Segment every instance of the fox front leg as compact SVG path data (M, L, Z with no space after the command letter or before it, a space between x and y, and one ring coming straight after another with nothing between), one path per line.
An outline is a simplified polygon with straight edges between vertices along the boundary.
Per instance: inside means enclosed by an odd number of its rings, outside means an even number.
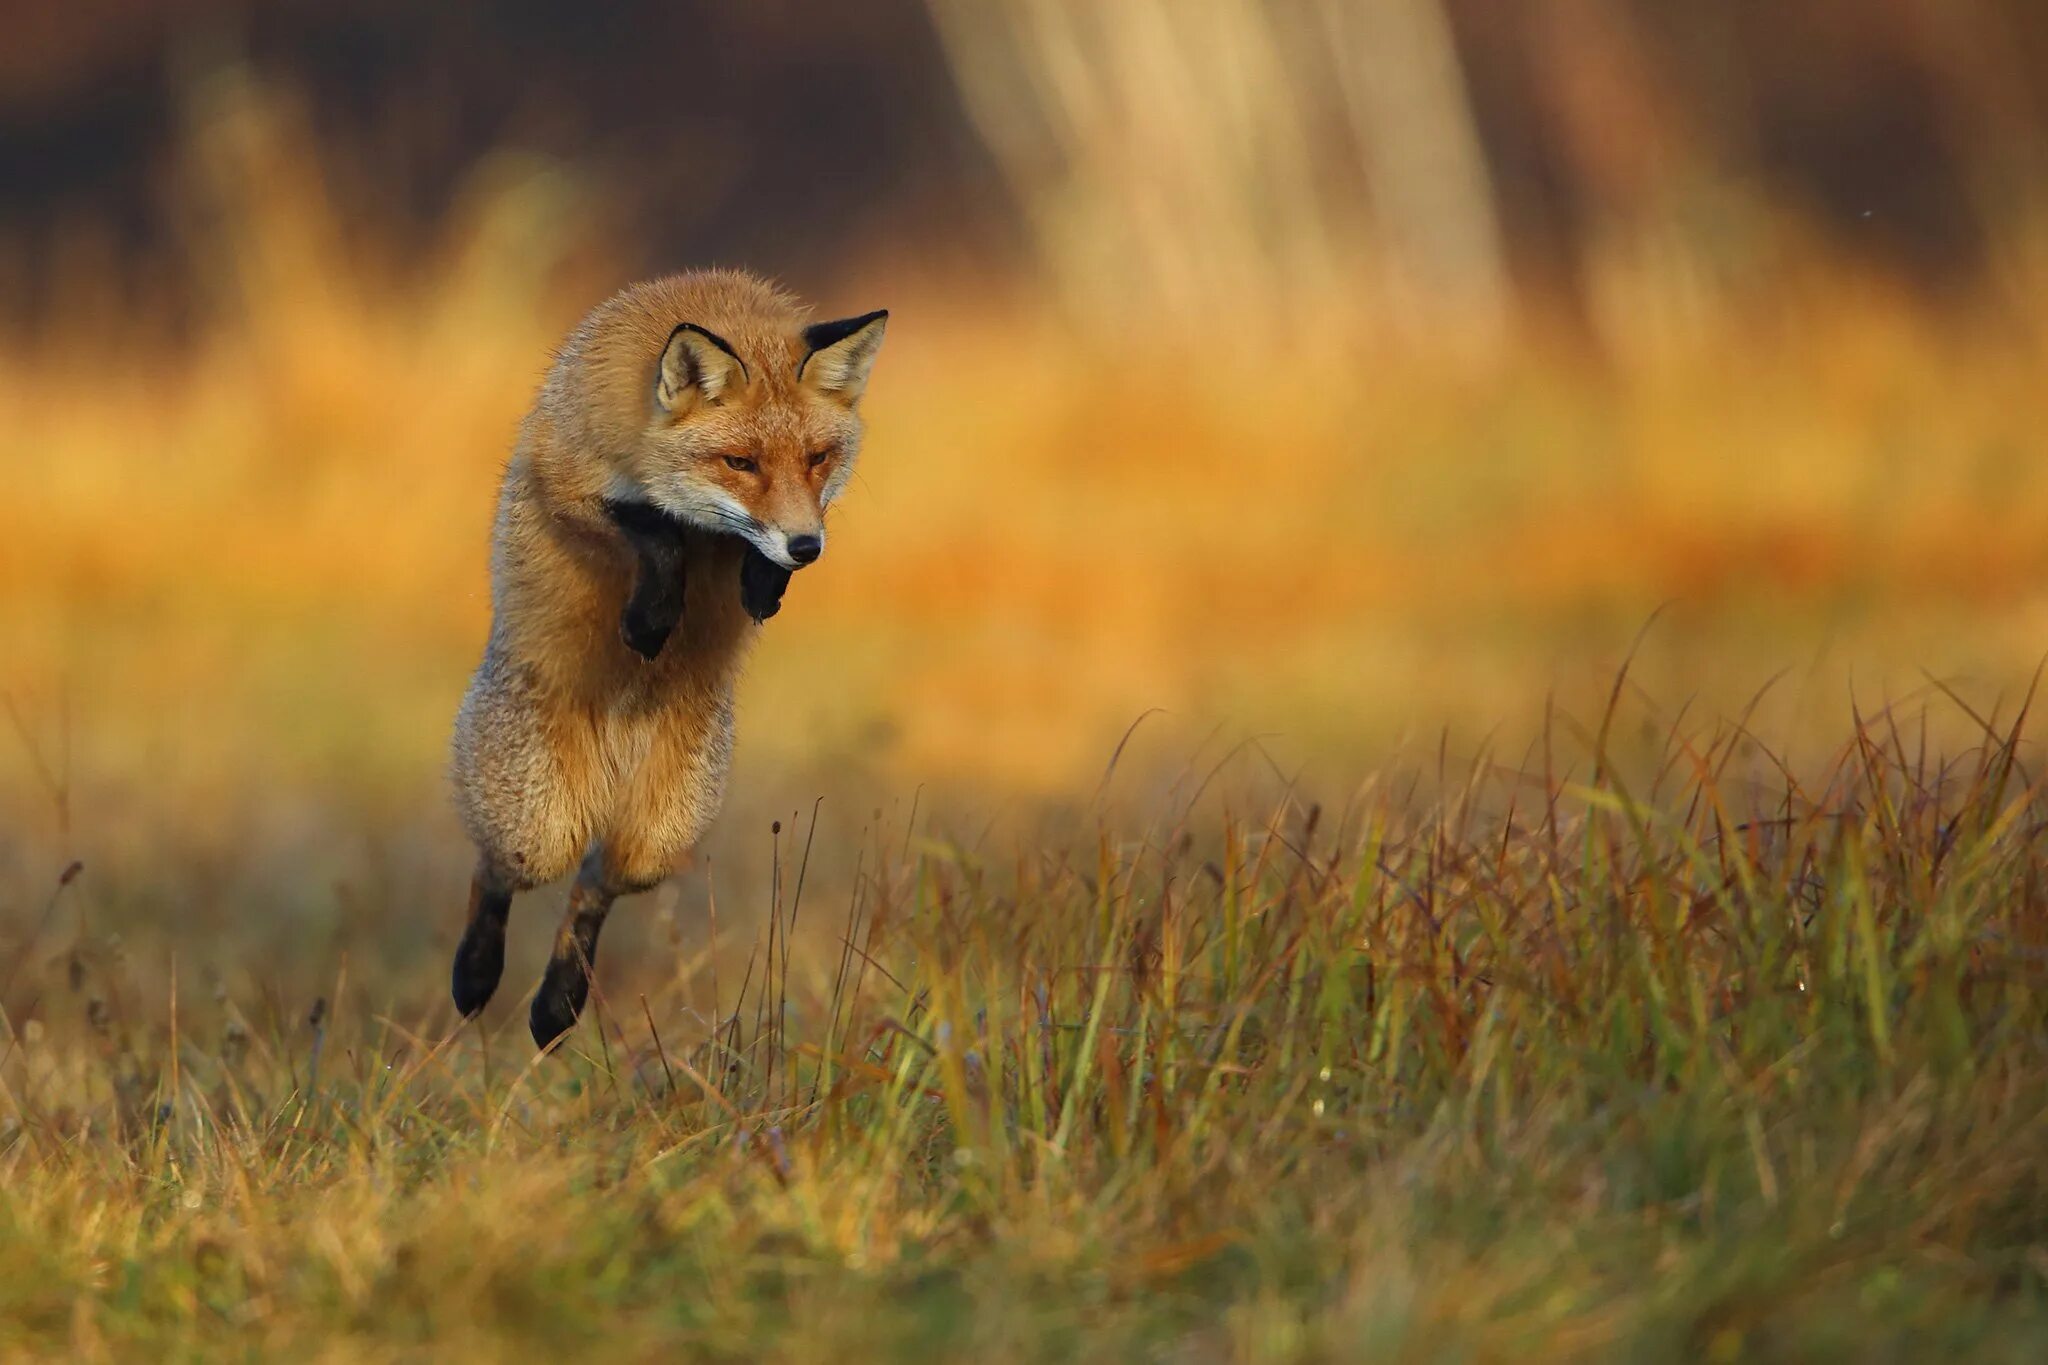
M792 571L773 562L749 543L744 552L740 572L742 606L758 625L779 612L781 599L791 578Z
M684 603L683 580L683 559L680 547L656 547L639 550L635 582L623 609L620 622L621 635L627 645L648 661L657 657L681 619Z
M656 509L639 503L613 502L606 507L636 557L635 578L622 612L619 629L626 645L647 660L655 659L680 621L684 605L684 531L680 524Z

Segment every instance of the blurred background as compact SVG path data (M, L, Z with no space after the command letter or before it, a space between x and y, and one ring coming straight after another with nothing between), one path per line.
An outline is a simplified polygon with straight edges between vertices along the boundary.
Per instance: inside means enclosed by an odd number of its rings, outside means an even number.
M1398 765L1524 764L1542 728L1591 730L1639 630L1631 715L1644 733L1739 714L1794 756L1838 745L1851 716L1953 690L1981 710L2015 703L2048 643L2048 9L2031 0L1116 0L896 0L602 5L10 0L0 8L0 947L33 941L59 868L86 859L67 914L204 953L271 940L280 962L427 961L452 941L469 861L442 778L448 724L487 627L485 548L501 462L556 341L595 302L634 277L716 262L774 274L833 316L890 307L861 476L835 514L832 554L798 580L746 678L733 807L710 840L714 888L743 901L768 851L767 819L824 797L820 842L843 849L873 817L922 800L965 839L1004 814L1085 810L1128 727L1114 792L1144 802L1258 739L1253 769L1341 794ZM662 894L665 916L695 914L702 876Z

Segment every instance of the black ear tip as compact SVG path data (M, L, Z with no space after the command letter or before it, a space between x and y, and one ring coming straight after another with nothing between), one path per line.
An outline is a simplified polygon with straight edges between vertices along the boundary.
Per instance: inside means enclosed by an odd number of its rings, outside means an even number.
M802 337L808 351L814 352L842 341L887 318L889 310L883 309L852 317L811 324L802 329Z

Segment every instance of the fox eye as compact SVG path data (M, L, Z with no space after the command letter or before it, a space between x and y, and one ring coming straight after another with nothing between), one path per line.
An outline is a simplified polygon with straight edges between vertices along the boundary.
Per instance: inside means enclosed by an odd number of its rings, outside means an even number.
M729 455L724 457L727 465L734 470L742 472L756 472L759 466L755 459L747 457Z
M817 468L830 459L835 452L829 448L811 453L808 458L810 468Z

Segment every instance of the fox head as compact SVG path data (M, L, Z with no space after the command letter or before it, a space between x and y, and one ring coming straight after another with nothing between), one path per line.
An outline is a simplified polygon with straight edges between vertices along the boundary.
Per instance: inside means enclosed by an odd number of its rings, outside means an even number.
M626 453L622 472L644 500L688 524L738 535L782 569L797 569L818 559L825 545L824 512L850 479L863 434L858 405L883 338L888 314L878 311L842 320L771 328L749 326L729 339L701 320L677 319L644 383L645 427Z

